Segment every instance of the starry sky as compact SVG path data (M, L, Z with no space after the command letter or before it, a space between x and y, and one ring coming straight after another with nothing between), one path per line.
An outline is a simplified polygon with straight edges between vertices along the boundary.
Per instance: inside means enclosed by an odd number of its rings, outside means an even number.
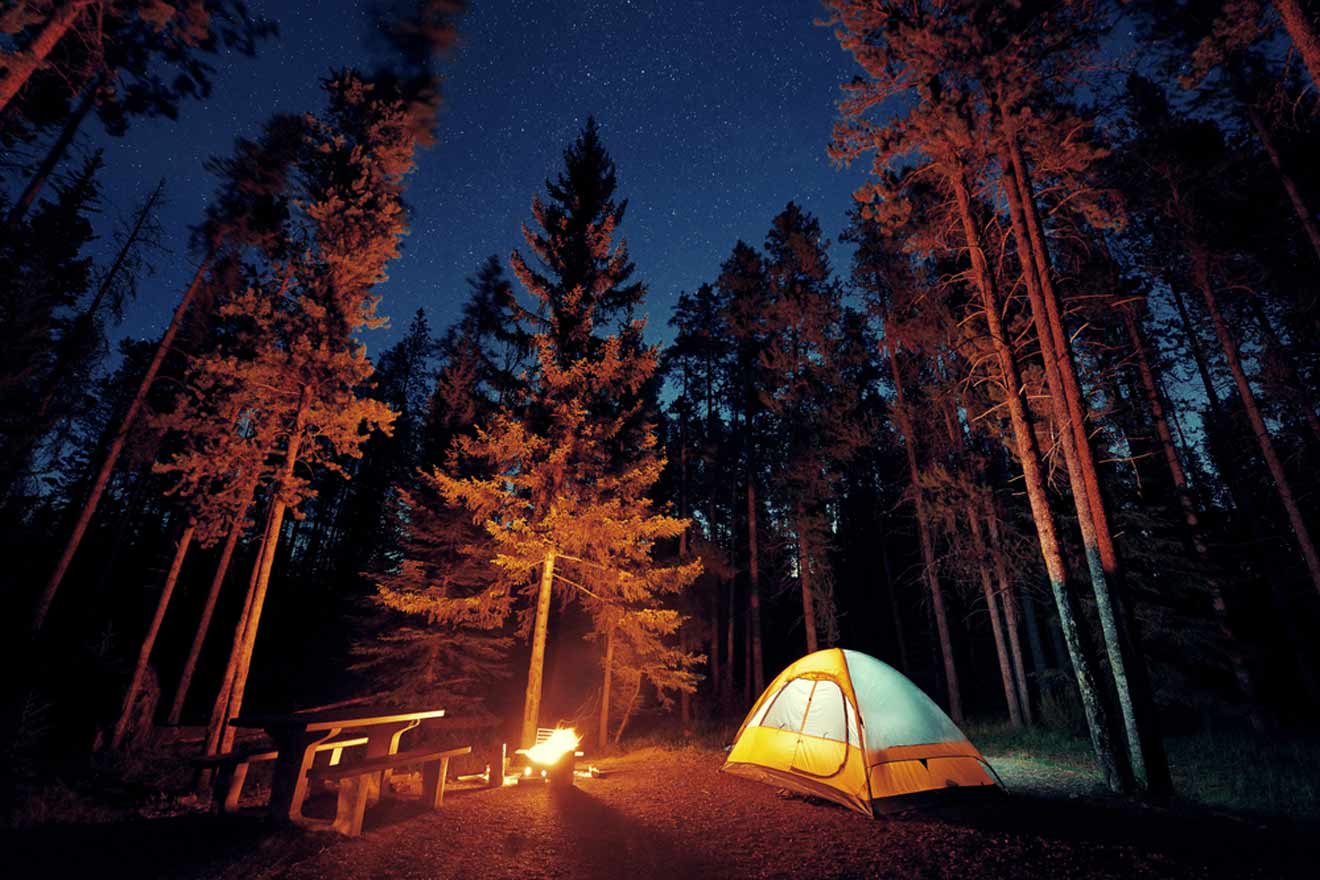
M393 326L366 335L369 351L378 352L397 340L417 308L424 307L436 333L453 321L467 293L465 281L484 257L523 246L520 225L530 219L530 199L560 167L562 152L591 113L618 168L620 193L630 204L622 229L648 293L649 337L664 342L669 313L679 293L714 277L737 238L760 245L774 215L791 199L819 216L828 235L836 240L862 169L835 169L825 154L839 86L854 70L828 29L815 25L823 10L815 0L473 0L460 21L460 44L443 66L445 103L435 147L423 153L408 189L412 230L380 293ZM124 138L110 139L93 131L80 148L106 147L105 210L99 221L104 235L164 175L169 197L161 216L172 254L157 259L158 273L146 281L118 333L152 337L162 331L192 264L186 230L199 219L215 183L202 166L207 156L227 154L238 135L254 136L270 114L321 108L318 80L332 67L372 64L368 4L347 0L249 0L252 11L278 21L281 36L262 44L257 57L219 56L211 97L185 104L178 120L138 120ZM834 245L835 267L846 266L845 253Z

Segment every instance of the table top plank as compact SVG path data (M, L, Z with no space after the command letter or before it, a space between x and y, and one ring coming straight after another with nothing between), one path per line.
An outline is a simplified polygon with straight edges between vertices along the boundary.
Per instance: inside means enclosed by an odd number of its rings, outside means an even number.
M307 732L318 732L333 729L346 730L415 721L417 722L445 717L445 710L441 709L407 711L381 710L349 715L340 710L326 710L280 714L246 715L235 718L229 722L232 727L248 729L257 728L261 729L284 728L301 729Z

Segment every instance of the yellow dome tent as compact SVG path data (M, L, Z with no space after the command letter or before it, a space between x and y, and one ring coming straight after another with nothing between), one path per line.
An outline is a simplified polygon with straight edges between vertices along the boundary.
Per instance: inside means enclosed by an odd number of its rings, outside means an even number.
M741 726L723 771L830 800L871 816L897 803L886 799L949 788L995 786L998 779L984 758L942 710L912 682L893 668L865 653L835 648L808 654L781 672L762 694Z

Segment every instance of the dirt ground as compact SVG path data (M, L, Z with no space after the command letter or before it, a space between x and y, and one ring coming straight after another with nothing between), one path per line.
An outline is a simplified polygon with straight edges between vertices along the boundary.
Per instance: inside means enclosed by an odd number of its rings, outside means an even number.
M541 785L452 790L440 812L424 813L405 803L385 802L368 814L365 836L350 841L329 834L277 829L256 815L222 818L201 814L100 825L43 827L0 838L6 877L264 878L334 880L345 878L550 878L647 880L651 878L768 878L1117 877L1315 877L1320 863L1320 834L1282 820L1251 820L1198 810L1140 807L1093 795L1093 781L1074 771L1032 765L1028 760L991 758L1013 794L875 819L718 772L724 756L716 750L651 750L600 763L610 774L559 792Z

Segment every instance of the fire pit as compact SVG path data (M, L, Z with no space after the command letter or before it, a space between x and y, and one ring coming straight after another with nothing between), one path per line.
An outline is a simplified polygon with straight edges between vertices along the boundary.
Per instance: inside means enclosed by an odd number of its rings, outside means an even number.
M545 781L555 787L567 787L573 784L576 758L580 753L576 750L582 739L573 728L538 729L536 744L530 748L518 750L529 762L518 782Z

